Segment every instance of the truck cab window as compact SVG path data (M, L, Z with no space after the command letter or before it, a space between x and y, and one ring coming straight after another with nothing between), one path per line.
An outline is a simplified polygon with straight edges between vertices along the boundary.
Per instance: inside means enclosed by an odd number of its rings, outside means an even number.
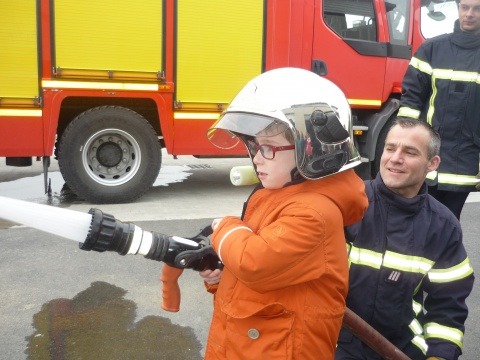
M410 15L409 12L409 2L402 0L390 0L385 2L385 5L387 13L387 18L390 36L390 43L397 45L407 45L408 33L408 20Z
M374 8L372 0L359 0L355 1L349 0L324 0L323 16L326 23L331 29L341 37L347 39L353 39L371 41L377 41L377 32Z

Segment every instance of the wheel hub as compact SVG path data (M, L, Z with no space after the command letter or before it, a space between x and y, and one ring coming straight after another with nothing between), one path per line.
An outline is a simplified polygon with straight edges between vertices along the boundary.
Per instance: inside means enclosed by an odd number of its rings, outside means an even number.
M99 163L103 166L110 168L115 166L121 162L123 153L121 147L116 144L111 142L107 142L102 144L98 147L96 156Z
M109 186L116 186L127 182L135 175L140 164L141 159L138 155L140 154L140 149L138 143L131 135L122 130L109 128L111 129L105 129L94 134L86 141L83 156L83 161L85 168L92 179L99 183Z

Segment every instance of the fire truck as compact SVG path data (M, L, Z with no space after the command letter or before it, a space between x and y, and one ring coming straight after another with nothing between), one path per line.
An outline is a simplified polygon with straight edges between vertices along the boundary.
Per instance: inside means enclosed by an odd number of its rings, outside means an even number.
M171 156L222 157L247 156L241 146L227 150L217 149L207 141L206 131L245 83L263 71L286 66L308 69L335 82L345 93L352 108L357 146L362 156L364 178L376 172L385 129L398 110L402 79L412 54L426 37L453 30L453 21L457 16L455 2L446 0L249 0L235 1L213 0L101 0L70 1L66 0L8 0L0 2L0 156L5 157L7 166L30 166L34 160L43 162L46 193L50 158L55 156L66 185L81 198L93 203L118 203L135 201L149 189L159 174L163 150Z

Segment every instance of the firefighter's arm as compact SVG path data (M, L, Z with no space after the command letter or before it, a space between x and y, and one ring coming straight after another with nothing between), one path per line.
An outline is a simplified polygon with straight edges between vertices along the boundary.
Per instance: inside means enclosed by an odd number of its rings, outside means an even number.
M476 189L480 191L480 182L476 184ZM479 172L476 177L477 178L479 178L480 180L480 172Z
M456 360L461 353L465 328L464 324L468 314L466 299L472 291L474 279L473 270L462 242L461 230L459 226L450 233L450 238L441 255L427 274L424 290L427 294L424 302L425 312L424 334L428 346L427 357L437 357ZM448 230L443 229L444 236L449 236L444 233Z
M416 54L412 57L402 82L402 94L400 108L397 116L409 117L412 118L419 119L424 108L430 97L432 89L431 82L431 68L429 64L429 60L426 55L428 52L424 45L419 48Z

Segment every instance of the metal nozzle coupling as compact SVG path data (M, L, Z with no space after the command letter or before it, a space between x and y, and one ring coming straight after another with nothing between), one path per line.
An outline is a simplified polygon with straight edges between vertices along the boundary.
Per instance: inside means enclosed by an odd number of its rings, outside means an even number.
M88 251L92 250L100 252L109 251L115 251L122 255L126 255L130 248L135 230L135 225L128 223L123 223L115 219L112 215L103 213L101 210L92 208L89 212L92 216L92 220L90 230L84 242L79 244L80 249Z
M124 223L115 219L112 215L104 213L101 210L92 208L88 211L92 216L90 229L84 242L79 244L80 249L88 251L93 250L99 252L110 251L114 251L121 255L134 254L144 255L148 259L159 261L169 261L173 263L176 256L180 251L191 249L198 248L199 244L191 240L177 237L171 237L160 233L145 231L133 224L129 223Z

